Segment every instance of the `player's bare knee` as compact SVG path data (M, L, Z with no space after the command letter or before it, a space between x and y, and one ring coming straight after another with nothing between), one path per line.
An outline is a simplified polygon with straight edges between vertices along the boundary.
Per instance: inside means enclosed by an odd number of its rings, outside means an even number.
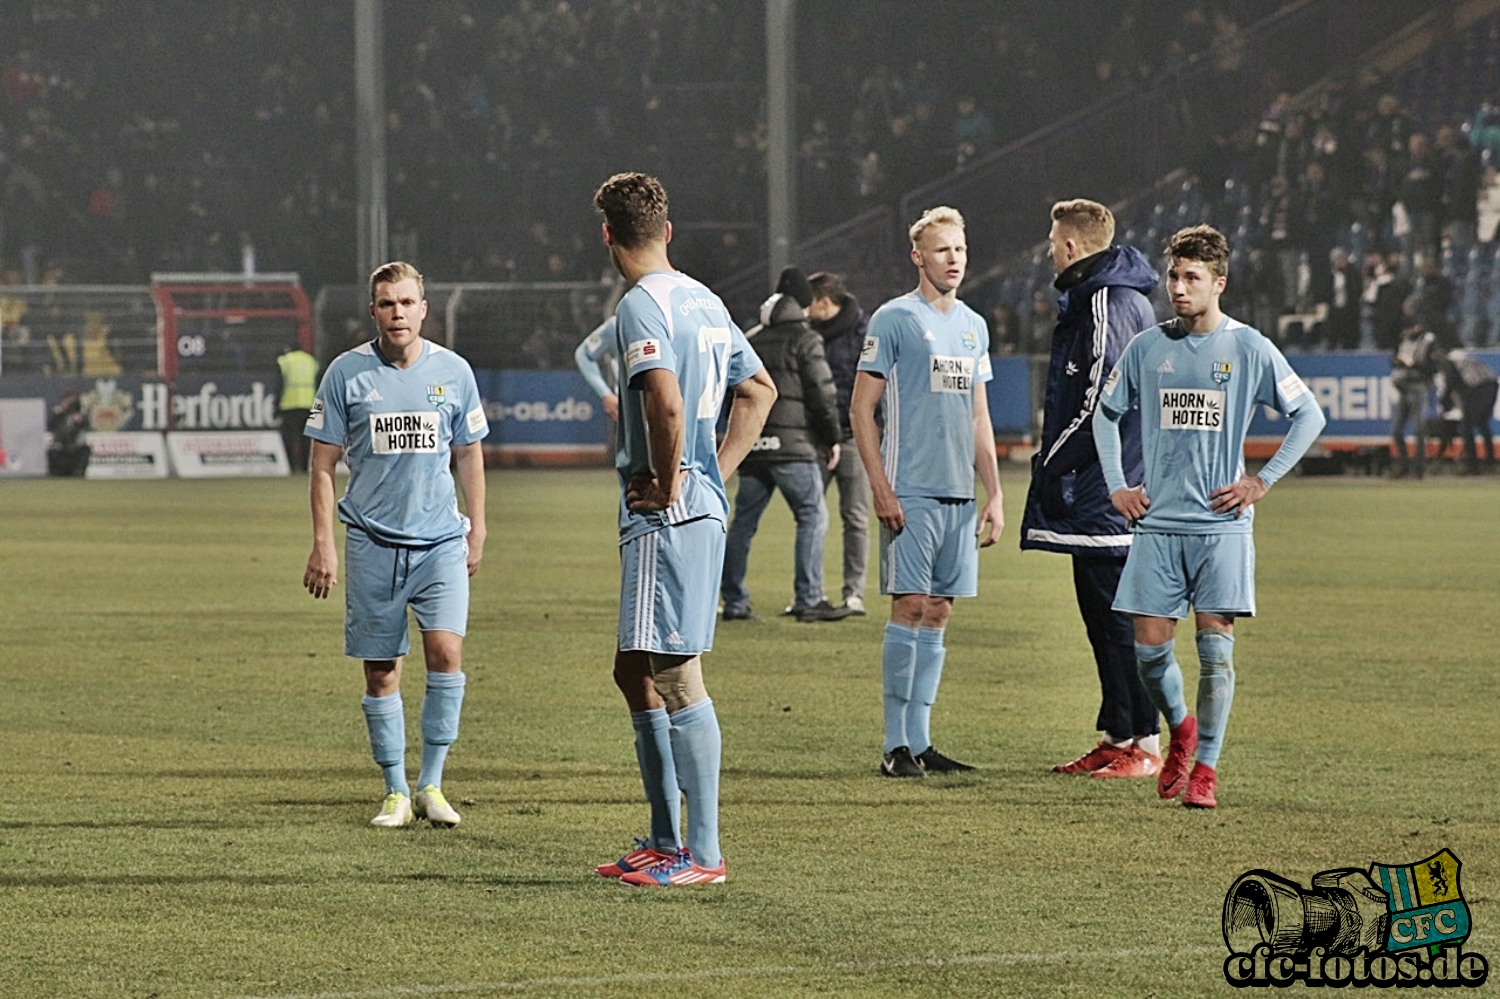
M462 636L448 631L431 630L423 633L423 651L426 667L429 672L457 672L461 670L462 660Z
M402 658L385 660L365 660L363 664L366 681L366 692L373 697L387 696L399 689Z
M614 659L613 676L616 685L628 699L638 695L644 690L652 690L652 670L649 653L636 651L618 651Z
M921 614L921 627L935 629L941 629L945 627L952 610L952 598L930 597L924 601Z
M921 594L900 594L892 597L891 619L892 623L903 626L915 628L921 625L924 617L924 609L927 598Z
M700 655L688 657L652 653L650 657L653 684L658 695L662 698L669 714L707 699L708 695L702 678L702 663Z

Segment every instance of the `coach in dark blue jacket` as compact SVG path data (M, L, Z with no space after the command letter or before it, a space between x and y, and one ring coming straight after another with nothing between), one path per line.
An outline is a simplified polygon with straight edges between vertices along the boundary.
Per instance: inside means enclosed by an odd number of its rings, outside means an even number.
M1103 385L1130 339L1157 322L1148 295L1160 279L1156 271L1135 248L1112 246L1115 224L1111 211L1102 204L1078 198L1053 205L1049 249L1057 277L1060 311L1053 338L1045 392L1043 428L1022 523L1021 548L1071 554L1076 595L1097 665L1103 697L1096 724L1103 738L1079 759L1053 767L1056 772L1107 777L1154 777L1160 769L1159 718L1137 675L1132 617L1111 608L1132 539L1130 528L1111 503L1091 431L1092 418ZM1126 479L1140 482L1142 464L1138 413L1131 412L1120 422Z

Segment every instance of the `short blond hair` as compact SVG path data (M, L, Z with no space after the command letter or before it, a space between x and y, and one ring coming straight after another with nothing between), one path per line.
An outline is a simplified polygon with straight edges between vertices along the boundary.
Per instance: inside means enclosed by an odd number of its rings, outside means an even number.
M1060 225L1068 227L1078 234L1080 244L1087 250L1096 251L1108 248L1115 238L1115 220L1110 209L1101 203L1080 198L1056 202L1051 208L1051 219Z
M955 227L962 230L966 227L963 217L958 210L944 205L927 210L909 229L909 237L913 248L917 248L921 235L930 228L943 227Z
M378 267L371 275L369 280L370 300L373 305L376 299L375 289L379 283L397 283L403 280L412 279L417 283L420 298L426 298L423 275L411 264L401 261L392 261Z

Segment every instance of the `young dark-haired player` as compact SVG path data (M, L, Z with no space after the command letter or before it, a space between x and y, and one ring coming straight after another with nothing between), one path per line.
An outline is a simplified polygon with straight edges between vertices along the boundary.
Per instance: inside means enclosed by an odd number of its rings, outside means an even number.
M1299 460L1326 424L1322 410L1278 349L1258 331L1223 314L1218 303L1227 281L1229 246L1222 234L1207 225L1181 229L1169 242L1168 292L1177 318L1143 332L1127 346L1106 384L1094 417L1094 435L1114 507L1135 526L1135 536L1113 607L1134 616L1137 663L1144 685L1170 726L1170 742L1158 779L1158 794L1197 808L1216 808L1217 765L1234 692L1233 619L1255 614L1253 506ZM1256 406L1268 406L1292 420L1280 447L1257 475L1246 475L1243 443ZM1175 628L1191 607L1195 613L1200 670L1196 716L1188 714L1180 669L1172 653ZM1122 469L1119 420L1135 404L1140 408L1144 481L1128 484Z

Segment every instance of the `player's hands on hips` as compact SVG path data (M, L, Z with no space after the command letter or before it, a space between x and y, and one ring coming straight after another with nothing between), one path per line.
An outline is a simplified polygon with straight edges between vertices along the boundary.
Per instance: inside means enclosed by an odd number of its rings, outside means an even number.
M1222 487L1211 494L1211 509L1216 513L1234 512L1236 519L1242 516L1250 507L1267 493L1270 488L1259 477L1246 475L1240 478L1232 484Z
M979 548L989 547L1000 540L1005 524L1002 502L998 496L987 502L980 516L978 527Z
M632 478L627 488L626 498L629 508L637 512L648 512L665 510L680 496L683 473L680 469L672 478L667 487L663 487L656 476L640 473Z
M1150 505L1150 500L1145 494L1143 485L1134 487L1116 490L1110 495L1111 502L1115 509L1123 515L1130 524L1134 524L1143 518Z
M315 545L309 558L304 575L304 586L314 598L321 599L327 598L337 581L338 558L336 550L331 548L326 549Z

